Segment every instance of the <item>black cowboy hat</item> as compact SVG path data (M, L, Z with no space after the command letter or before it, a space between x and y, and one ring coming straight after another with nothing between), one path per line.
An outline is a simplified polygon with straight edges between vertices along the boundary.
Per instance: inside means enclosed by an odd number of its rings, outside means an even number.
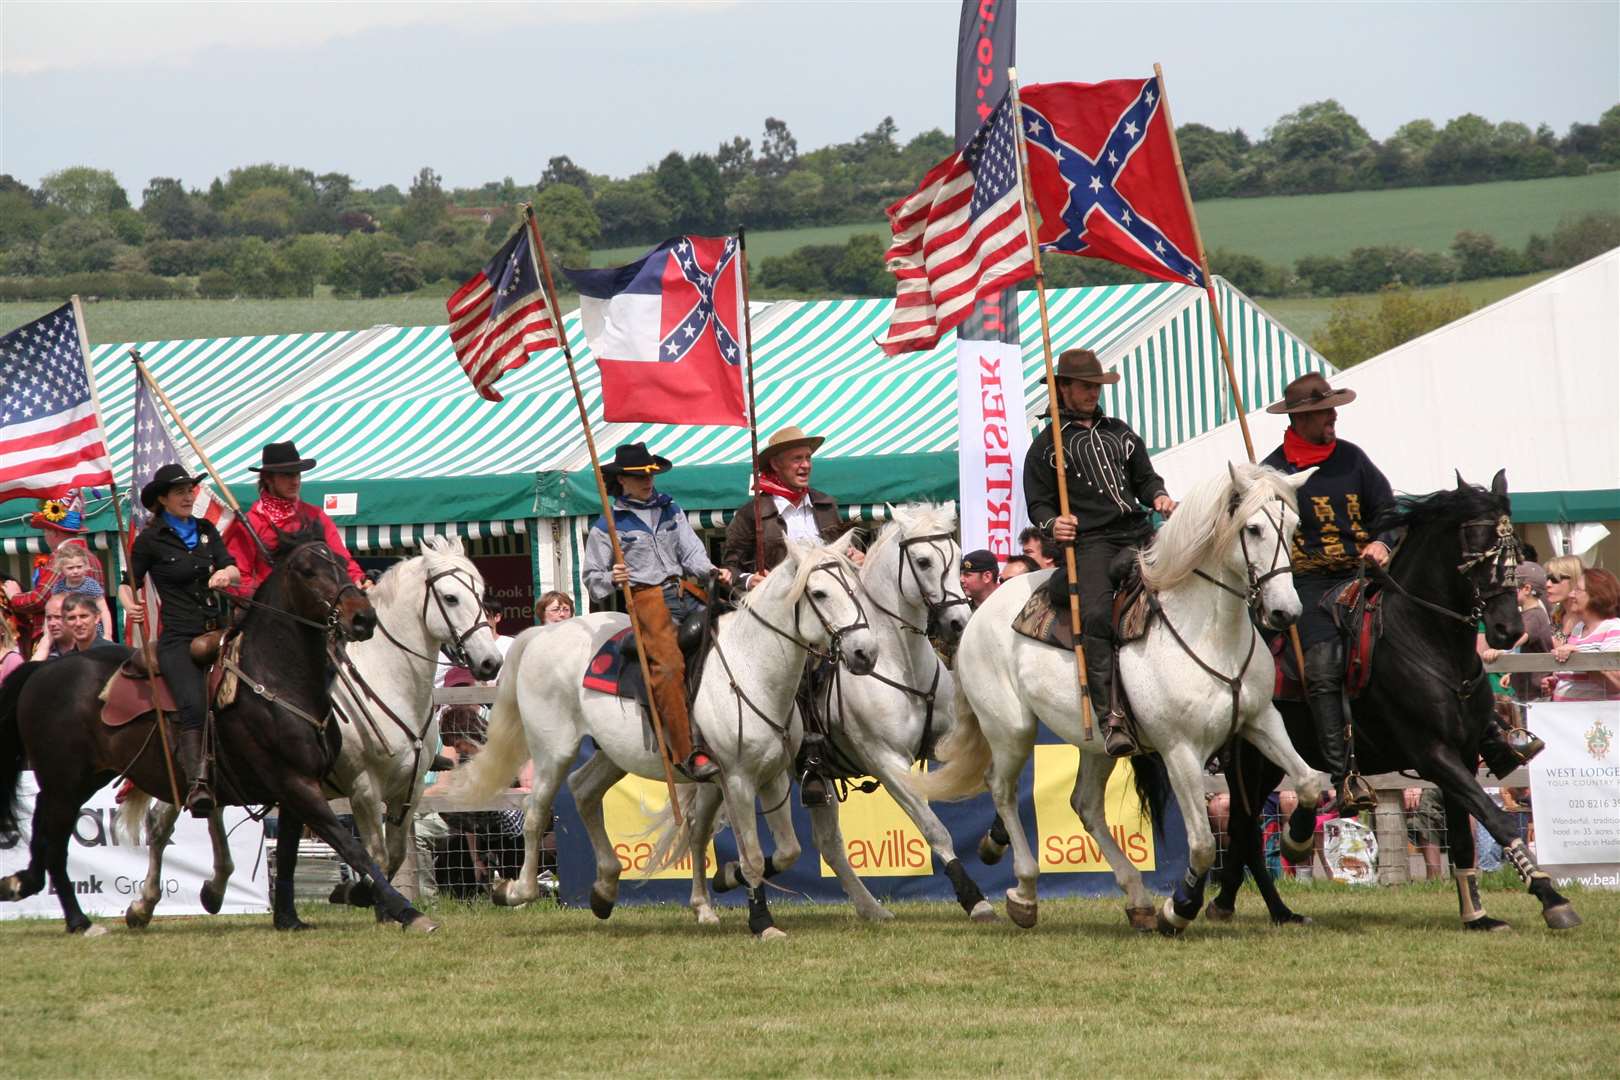
M1290 382L1285 388L1283 399L1267 407L1266 412L1274 414L1287 414L1330 409L1356 400L1356 391L1346 388L1335 390L1324 376L1316 372L1309 372Z
M1113 371L1106 371L1093 350L1077 348L1067 350L1060 354L1059 361L1055 371L1055 378L1079 381L1099 385L1118 383L1122 375Z
M262 450L260 466L249 466L249 471L268 473L300 473L314 468L316 464L315 459L301 458L293 441L267 444Z
M140 498L142 505L150 512L155 511L159 498L175 486L183 484L195 485L202 481L202 477L188 475L185 469L177 463L162 465L150 480L141 489Z
M641 475L651 475L669 471L673 466L670 460L660 456L652 455L648 450L644 441L616 446L613 461L601 465L601 470L604 474L615 476L626 473Z

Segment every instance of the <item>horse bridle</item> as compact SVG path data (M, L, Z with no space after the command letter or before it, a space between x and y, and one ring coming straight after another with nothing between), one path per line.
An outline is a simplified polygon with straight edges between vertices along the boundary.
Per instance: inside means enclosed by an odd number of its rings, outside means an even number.
M1486 604L1494 597L1516 589L1515 570L1522 557L1522 549L1514 531L1510 515L1502 513L1469 519L1458 526L1459 547L1463 549L1457 570L1473 591L1473 604L1468 614L1461 613L1413 594L1389 572L1383 572L1382 577L1402 595L1421 607L1472 627L1476 626L1483 617ZM1477 551L1468 549L1467 536L1471 530L1494 526L1495 544ZM1483 589L1475 579L1475 571L1486 562L1490 565L1489 588Z
M426 576L420 619L425 623L430 601L436 605L445 625L452 634L456 634L455 627L437 584L441 579L448 577L465 586L473 596L475 604L481 605L481 598L470 573L459 567L451 567ZM464 643L477 631L486 627L494 631L493 624L481 617L464 631L457 635L443 648L450 650L450 657L457 665L471 670L472 664ZM379 614L377 626L387 640L402 651L431 663L437 663L437 658L417 651L396 638L382 622ZM477 609L479 616L483 614L481 606Z
M790 634L772 624L749 605L745 608L752 617L768 629L820 659L836 661L841 655L841 645L844 634L870 627L864 608L855 589L846 576L846 563L841 559L826 559L812 568L811 574L821 571L829 571L857 610L857 618L847 626L835 628L821 608L808 586L808 577L802 600L807 602L829 636L828 649L824 652L804 639L801 624L803 611L800 603L794 605L794 632Z
M364 591L346 577L337 558L324 543L318 542L314 545L321 549L317 554L332 568L335 580L339 586L337 593L328 601L324 621L318 622L296 614L288 610L247 597L231 595L231 601L244 606L266 610L302 625L321 630L332 639L336 638L339 631L338 624L341 618L341 601L350 590L364 596Z
M899 555L896 571L897 594L903 595L903 582L906 570L910 569L929 615L929 626L938 623L953 605L972 603L965 594L951 595L949 580L952 549L957 547L954 534L944 532L905 538L898 541ZM910 548L925 543L929 545L931 551L942 556L939 577L940 600L928 600L923 577L915 563ZM924 637L928 636L928 626L919 627L884 607L874 598L869 597L874 607L897 622L906 630ZM943 541L947 546L942 553L935 545Z
M1194 574L1244 601L1250 612L1251 620L1257 624L1261 622L1261 591L1266 583L1278 576L1292 572L1291 559L1278 564L1278 556L1284 548L1284 530L1287 508L1286 500L1278 493L1270 500L1283 504L1282 513L1278 518L1273 518L1267 507L1262 504L1260 511L1272 526L1276 535L1276 542L1271 558L1271 568L1263 573L1255 571L1255 564L1249 553L1246 527L1240 527L1238 531L1240 546L1244 559L1247 578L1247 589L1242 591L1198 569L1194 570ZM1234 492L1228 505L1228 513L1234 518L1242 500L1241 494Z

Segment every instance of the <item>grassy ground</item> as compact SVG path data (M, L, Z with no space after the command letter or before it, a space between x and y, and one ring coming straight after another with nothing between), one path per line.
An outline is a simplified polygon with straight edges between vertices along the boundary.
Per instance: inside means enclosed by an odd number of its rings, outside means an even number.
M68 939L55 920L0 924L9 985L0 1005L8 1077L193 1076L680 1075L1179 1076L1612 1075L1620 1041L1620 894L1581 892L1573 897L1587 925L1562 936L1546 931L1523 892L1490 891L1490 910L1516 923L1511 934L1470 935L1458 930L1453 890L1437 885L1388 890L1290 886L1290 903L1319 920L1313 929L1271 930L1251 892L1232 925L1197 924L1181 941L1131 935L1116 900L1046 902L1036 931L970 924L951 903L896 905L897 919L879 926L858 923L844 906L776 905L788 941L755 944L734 909L717 930L700 931L680 908L623 908L604 924L580 910L441 907L442 932L426 940L374 925L369 914L306 905L316 933L276 936L265 917L160 919L144 934L117 929L99 940Z
M1346 299L1372 301L1377 294L1354 294L1347 297L1305 298L1263 298L1258 301L1264 309L1296 334L1309 341L1326 325L1334 305ZM1520 276L1479 280L1413 290L1418 293L1459 292L1477 308L1493 303L1549 277L1555 272L1549 271Z
M775 230L750 231L747 235L748 254L751 265L766 257L785 254L805 245L844 244L851 236L861 233L871 233L887 239L888 224L880 219L872 222ZM592 253L592 266L610 266L640 258L648 249L651 244L635 244L621 247L597 250Z

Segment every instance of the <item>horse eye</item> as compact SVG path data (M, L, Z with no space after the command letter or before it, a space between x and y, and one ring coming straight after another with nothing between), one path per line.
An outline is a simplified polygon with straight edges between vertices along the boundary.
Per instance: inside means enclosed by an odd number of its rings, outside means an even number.
M932 565L932 560L925 558L918 560L918 566L923 569L929 569Z
M449 596L445 597L445 601L448 606L455 606L459 604L459 598L453 594Z
M827 595L825 590L818 589L810 591L813 598L819 600L826 599Z
M1246 527L1249 534L1253 536L1260 536L1262 529L1257 525L1251 524Z

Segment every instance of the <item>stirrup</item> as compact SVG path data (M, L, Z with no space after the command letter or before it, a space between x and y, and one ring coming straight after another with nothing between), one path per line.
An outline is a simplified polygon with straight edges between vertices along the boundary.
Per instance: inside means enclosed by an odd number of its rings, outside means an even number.
M1111 711L1104 715L1102 723L1104 730L1104 749L1106 754L1113 758L1125 758L1140 754L1141 748L1122 713Z
M210 817L217 807L216 801L213 793L206 781L200 780L193 784L185 799L185 808L193 817L204 818Z
M1368 781L1358 772L1351 772L1339 781L1337 793L1341 807L1341 813L1356 814L1374 810L1377 805L1376 797Z
M1520 766L1525 765L1545 749L1545 742L1526 728L1509 728L1504 731L1503 742L1518 759Z
M699 783L708 781L719 775L720 769L710 754L701 750L694 750L685 760L675 763L676 770L690 780ZM697 762L700 756L703 763Z
M827 778L815 771L806 771L799 777L801 803L806 809L828 805L833 800Z

